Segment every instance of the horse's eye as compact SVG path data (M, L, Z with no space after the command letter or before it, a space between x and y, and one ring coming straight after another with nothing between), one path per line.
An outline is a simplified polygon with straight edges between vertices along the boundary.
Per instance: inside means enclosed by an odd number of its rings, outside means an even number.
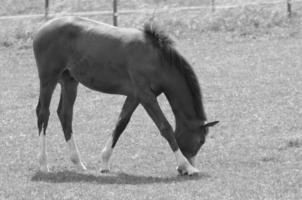
M209 129L208 127L204 127L203 132L204 130L204 134L206 137L207 133L208 135Z
M200 143L202 146L205 142L205 138L203 136L200 141Z

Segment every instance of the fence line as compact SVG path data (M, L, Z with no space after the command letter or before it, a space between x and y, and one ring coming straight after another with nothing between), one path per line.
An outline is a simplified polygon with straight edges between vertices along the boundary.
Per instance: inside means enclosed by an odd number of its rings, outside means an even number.
M161 13L169 11L170 12L184 11L185 10L194 11L206 9L212 9L212 6L185 6L181 7L177 7L158 9L142 9L130 10L132 9L126 10L122 10L118 11L118 14L132 14L141 13L151 14L155 12L157 13ZM270 2L250 3L246 4L228 5L217 5L215 6L215 10L222 9L227 9L250 6L265 5L285 4L286 2L283 0L283 1ZM95 11L77 12L53 14L49 14L50 17L62 16L67 15L91 16L96 15L112 15L112 11L108 11ZM30 14L26 15L18 15L4 16L0 16L0 20L18 19L33 18L40 18L46 16L43 14ZM295 1L291 1L291 3L301 3L302 1L302 0L297 0Z

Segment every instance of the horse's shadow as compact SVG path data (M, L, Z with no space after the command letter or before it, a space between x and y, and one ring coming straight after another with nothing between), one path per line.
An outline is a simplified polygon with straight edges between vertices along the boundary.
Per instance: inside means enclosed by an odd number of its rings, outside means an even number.
M138 185L143 184L164 183L181 182L198 180L208 178L211 176L205 173L201 173L195 176L183 176L163 177L159 177L147 176L128 174L121 172L115 172L106 174L94 175L96 174L81 173L74 171L65 170L65 171L54 172L50 172L46 173L40 172L35 173L30 180L37 182L63 183L74 182L85 182L95 184L109 184Z

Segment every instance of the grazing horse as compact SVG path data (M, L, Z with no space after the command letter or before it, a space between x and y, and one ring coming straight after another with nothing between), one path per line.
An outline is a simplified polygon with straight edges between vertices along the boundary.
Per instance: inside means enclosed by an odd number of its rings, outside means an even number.
M50 113L49 108L52 95L58 82L61 86L61 95L57 111L62 127L66 141L71 152L70 157L72 162L81 169L87 169L81 160L73 134L72 127L73 106L77 95L78 83L97 91L113 94L125 95L126 99L114 130L102 151L101 157L102 161L101 172L109 172L109 159L120 136L126 127L136 107L141 104L155 123L161 134L167 141L175 155L177 163L177 169L180 174L192 175L199 172L194 166L194 162L197 152L204 143L209 127L215 125L218 121L206 123L206 116L202 102L202 96L197 78L190 65L185 59L175 48L172 41L167 35L150 24L146 24L143 30L127 28L119 28L92 20L76 17L64 17L49 21L38 31L34 38L33 46L40 82L40 91L38 104L36 110L40 144L39 162L41 170L48 171L46 151L46 131ZM161 93L165 94L172 108L176 122L175 133L164 115L158 103L157 98Z

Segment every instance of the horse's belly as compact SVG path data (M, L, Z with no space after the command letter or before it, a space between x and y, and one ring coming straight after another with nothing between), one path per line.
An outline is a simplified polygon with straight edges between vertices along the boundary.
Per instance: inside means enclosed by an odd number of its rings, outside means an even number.
M129 77L127 72L123 66L119 66L105 65L101 63L95 64L82 63L81 65L75 65L69 69L74 77L81 83L85 86L94 90L107 93L116 94L123 94L127 95L131 90L131 86Z

